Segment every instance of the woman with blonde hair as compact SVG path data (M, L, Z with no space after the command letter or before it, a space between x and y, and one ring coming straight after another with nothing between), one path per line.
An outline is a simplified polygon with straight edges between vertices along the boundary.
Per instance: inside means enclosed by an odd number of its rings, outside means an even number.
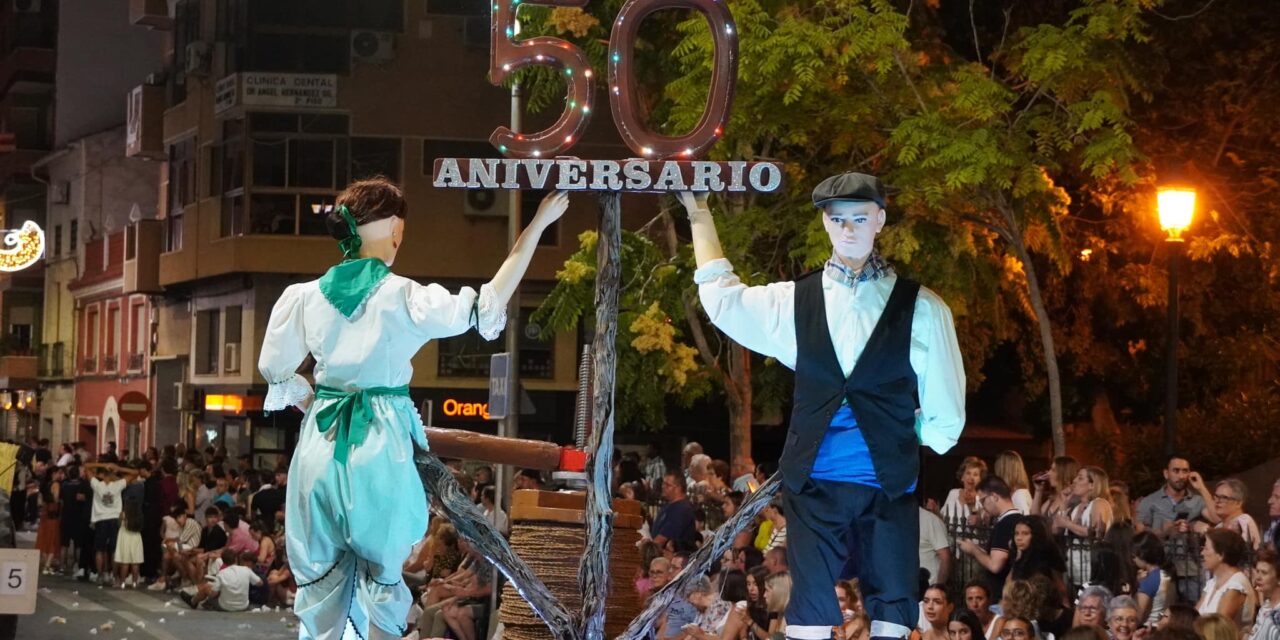
M1039 474L1034 478L1035 492L1033 497L1032 512L1052 520L1057 514L1069 512L1072 505L1072 483L1079 469L1079 463L1071 456L1061 456L1054 459L1049 470Z
M1030 491L1030 482L1021 456L1015 451L1007 450L1000 453L996 458L993 469L995 475L1004 480L1012 492L1012 501L1016 509L1024 515L1031 514L1033 497Z
M764 595L767 610L771 618L768 630L768 636L772 637L776 634L785 632L786 623L784 614L789 603L792 584L789 574L782 573L772 576L767 580Z
M940 516L948 523L966 523L973 524L974 517L982 512L977 489L978 484L987 474L988 468L986 463L981 458L970 456L964 459L958 469L956 474L961 486L950 491L942 508Z
M1239 640L1240 636L1239 626L1225 615L1215 613L1198 618L1193 625L1195 633L1205 640Z
M987 634L988 638L1001 638L1005 624L1011 619L1022 618L1031 621L1035 621L1042 606L1044 595L1032 581L1012 579L1006 582L1001 598L1000 605L1001 614L992 623Z
M1054 519L1053 531L1057 533L1065 531L1071 541L1068 545L1068 565L1075 573L1073 582L1082 585L1091 583L1091 546L1078 541L1103 538L1112 525L1114 517L1110 495L1109 478L1105 471L1095 466L1087 466L1079 469L1072 486L1072 495L1078 502L1068 515L1059 513Z

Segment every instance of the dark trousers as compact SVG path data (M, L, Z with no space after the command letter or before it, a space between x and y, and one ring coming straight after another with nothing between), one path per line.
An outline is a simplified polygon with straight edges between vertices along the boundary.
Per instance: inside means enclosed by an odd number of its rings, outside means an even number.
M866 612L873 622L872 637L879 635L877 622L900 626L908 630L914 628L918 619L919 527L918 508L914 496L910 494L891 500L882 489L857 484L810 479L797 495L784 490L784 509L787 522L787 555L792 584L791 598L785 614L788 626L811 627L841 625L844 619L835 598L834 586L850 559L856 568ZM859 558L849 558L850 548L856 548Z

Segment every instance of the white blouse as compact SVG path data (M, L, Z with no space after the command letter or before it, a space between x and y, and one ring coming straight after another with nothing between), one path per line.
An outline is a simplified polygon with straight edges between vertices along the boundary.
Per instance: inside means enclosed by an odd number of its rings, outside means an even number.
M950 310L934 292L922 287L917 298L913 319L910 362L917 375L920 404L916 428L922 443L940 454L949 450L958 440L965 423L965 375ZM725 258L707 262L695 272L701 302L712 323L735 341L753 351L777 359L789 368L795 369L797 353L794 318L794 281L747 287L733 272L731 263ZM832 280L824 274L822 280L828 325L839 362L846 376L850 375L886 305L897 278L896 274L861 283L852 288Z
M428 340L457 336L478 325L481 335L490 340L497 337L505 325L506 307L497 303L491 286L482 286L475 319L472 314L478 295L471 287L463 287L454 295L438 284L423 285L395 274L388 274L370 293L360 309L348 321L322 294L317 280L291 285L283 292L272 311L259 360L259 368L270 385L263 409L271 411L294 405L312 394L306 379L294 372L310 352L316 359L314 374L316 384L350 390L383 386L394 387L408 384L412 376L411 359Z

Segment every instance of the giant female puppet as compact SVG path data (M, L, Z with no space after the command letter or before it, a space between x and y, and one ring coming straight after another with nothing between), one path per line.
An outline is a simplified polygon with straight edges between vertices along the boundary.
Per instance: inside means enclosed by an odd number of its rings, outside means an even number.
M401 578L401 565L427 528L427 500L413 461L414 445L427 448L424 427L408 393L412 358L428 340L456 336L474 327L487 339L496 339L506 322L506 305L533 256L539 235L567 209L567 195L557 192L547 197L494 278L477 292L464 286L454 295L436 283L426 286L389 272L403 240L407 206L400 189L388 181L378 179L354 182L338 198L326 221L346 259L315 280L289 286L272 311L258 364L270 385L263 409L278 410L294 405L306 411L299 442L290 467L286 501L286 542L291 568L298 582L295 610L302 622L301 637L330 640L353 634L360 638L400 638L412 600ZM308 354L314 356L316 391L296 371Z
M834 250L824 268L792 281L759 286L744 286L724 256L704 197L680 194L690 218L701 302L712 323L740 344L796 370L793 411L781 461L783 508L787 518L787 556L794 583L785 616L788 637L803 640L829 639L843 619L832 589L854 548L858 556L851 559L860 580L873 638L906 638L917 619L918 513L914 495L921 442L940 453L952 448L963 429L965 378L950 311L936 294L897 274L874 250L875 236L885 227L885 196L878 178L849 172L824 180L812 193Z

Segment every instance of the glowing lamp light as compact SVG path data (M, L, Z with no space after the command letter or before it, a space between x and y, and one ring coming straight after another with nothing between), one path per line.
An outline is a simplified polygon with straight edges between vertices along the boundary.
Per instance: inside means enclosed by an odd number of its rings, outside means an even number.
M653 152L651 147L645 147L642 149L642 153L647 156L648 155L652 155Z
M1190 226L1195 208L1196 193L1194 189L1182 187L1168 187L1159 189L1157 196L1158 214L1161 227L1169 234L1169 240L1180 240L1182 232Z
M25 221L19 229L3 231L3 247L0 251L0 271L7 272L16 272L29 267L39 260L43 255L45 244L44 232L33 221Z
M592 77L593 73L590 69L586 69L584 72L584 76L589 78Z

